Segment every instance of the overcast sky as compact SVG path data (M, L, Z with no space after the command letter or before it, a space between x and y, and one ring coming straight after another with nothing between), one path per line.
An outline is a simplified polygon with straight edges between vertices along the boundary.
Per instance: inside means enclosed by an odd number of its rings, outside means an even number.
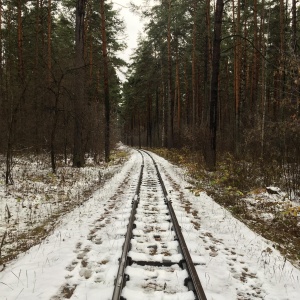
M120 10L120 14L121 16L124 20L126 27L125 32L127 36L126 42L128 46L128 47L120 56L127 61L129 61L129 58L137 44L137 39L139 32L142 32L143 24L142 20L135 13L131 12L129 4L131 0L111 0L114 4L115 9ZM143 3L143 0L134 0L131 2L133 2L138 5Z
M126 40L128 47L126 50L119 54L120 57L129 63L130 57L134 50L137 46L137 40L139 33L142 33L143 29L143 22L137 14L131 12L130 7L130 0L111 0L114 4L114 9L120 10L120 14L124 21L126 26L125 33L127 37ZM131 2L137 5L142 5L144 2L144 0L131 0ZM120 76L122 80L124 80L123 76Z

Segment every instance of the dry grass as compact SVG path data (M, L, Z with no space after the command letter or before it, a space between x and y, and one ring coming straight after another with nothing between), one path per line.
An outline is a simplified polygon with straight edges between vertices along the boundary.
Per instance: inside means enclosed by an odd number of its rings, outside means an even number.
M255 164L248 163L244 161L240 162L235 160L231 157L225 157L219 164L216 172L206 172L204 164L200 155L193 152L186 148L181 150L153 149L151 150L169 160L173 163L179 165L187 170L187 180L190 181L190 186L186 187L190 192L197 196L204 191L218 203L229 210L233 215L252 229L264 237L274 242L274 246L288 259L297 266L300 266L300 208L290 207L284 203L262 201L267 197L263 194L266 192L265 183L266 178L260 179L262 175ZM189 201L183 201L182 206L187 213L197 216L197 211L193 211ZM257 199L257 203L249 205L245 199L251 194ZM274 218L269 220L262 217L265 214L273 214ZM272 177L271 170L266 176Z
M15 158L18 171L15 175L15 185L6 187L6 195L15 199L24 210L27 209L29 204L25 200L30 199L35 201L30 210L30 216L22 231L18 229L19 222L23 220L8 220L9 229L2 244L1 235L0 238L1 247L0 264L1 266L17 257L21 253L26 251L31 247L40 243L53 231L60 217L74 209L77 206L88 200L95 190L99 189L105 182L114 175L110 172L103 173L100 182L98 178L98 169L101 173L108 165L96 166L93 165L92 169L87 168L77 169L58 163L59 168L57 174L52 174L49 170L47 163L47 157L26 157ZM127 152L114 150L109 164L117 166L122 164L128 156ZM82 180L88 183L78 190L78 194L73 195L74 186ZM47 211L43 208L43 216L40 215L41 207L47 207ZM35 164L36 171L31 169L31 164ZM111 211L114 207L113 203L109 208ZM91 181L91 173L95 177ZM93 172L89 171L93 169Z

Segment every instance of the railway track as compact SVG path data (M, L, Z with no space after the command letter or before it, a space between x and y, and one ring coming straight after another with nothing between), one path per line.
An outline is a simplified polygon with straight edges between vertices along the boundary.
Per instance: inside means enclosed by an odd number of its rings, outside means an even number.
M141 150L142 163L141 165L139 179L136 189L135 195L132 200L132 209L129 221L121 258L112 299L117 300L156 299L190 299L207 300L188 250L169 197L156 163L152 156L146 151Z

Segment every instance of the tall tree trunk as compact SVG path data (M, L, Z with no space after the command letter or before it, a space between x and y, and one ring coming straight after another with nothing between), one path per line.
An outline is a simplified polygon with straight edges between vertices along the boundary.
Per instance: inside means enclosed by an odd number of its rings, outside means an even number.
M168 148L172 148L173 146L173 108L174 102L173 104L172 89L172 68L171 47L171 0L168 0L168 16L167 35L168 55L168 107L168 113L167 111L168 119L168 138L167 136L168 144Z
M155 97L156 114L155 121L155 128L156 132L155 137L155 146L157 147L161 146L160 139L161 135L160 124L160 113L159 96L159 89L158 87L156 88Z
M2 41L2 8L3 10L2 4L2 0L0 0L0 96L0 112L2 109L2 104L4 103L3 86L4 82L3 81L3 55L2 50L3 46Z
M211 76L211 67L212 59L211 55L212 51L211 46L211 16L210 9L211 7L210 0L206 0L206 4L205 33L205 46L203 58L204 64L204 100L202 104L202 109L201 124L206 127L208 123L209 107L210 84Z
M280 68L279 75L279 86L277 87L279 91L279 101L284 103L286 101L285 96L285 53L284 55L285 49L285 9L284 0L280 0L280 47L279 66L279 70ZM283 114L283 107L286 105L281 105L281 112L280 110L281 116L281 120L282 122Z
M165 90L164 71L163 56L162 54L160 62L161 70L161 92L162 112L162 134L161 139L162 137L162 141L161 145L164 147L167 147L168 145L168 120L168 101L166 101ZM163 52L162 49L161 52Z
M140 113L138 116L138 144L140 150L142 145L141 138L141 128Z
M292 0L292 48L295 54L296 54L298 46L297 41L297 13L296 0Z
M6 166L5 177L5 181L6 185L11 184L13 184L12 169L12 157L13 159L12 152L12 136L13 126L13 122L14 121L10 120L8 131L8 137L6 153Z
M261 159L265 158L264 157L265 151L265 123L266 117L267 95L267 62L265 59L263 62L261 78L262 78L261 89L261 100L262 98L261 104L262 110L261 131ZM265 26L266 28L265 24L270 24L270 11L269 14L269 18L267 22L266 23L266 18L264 6L265 1L263 0L262 2L263 12L262 10L261 26L262 36L266 36L269 37L269 25L266 32ZM262 53L265 57L266 55L266 50L268 43L268 37L266 41L267 42L263 41L262 46Z
M160 141L160 115L161 109L160 111L159 94L159 86L157 85L155 89L155 110L152 112L155 114L153 124L153 143L156 147L161 146ZM155 52L154 50L155 59L158 63L159 60L159 57L157 53L158 53L157 49L157 45L155 45ZM157 66L158 68L158 64L157 62Z
M57 85L56 90L52 90L55 100L53 110L52 126L51 130L50 143L50 152L52 171L54 173L56 173L57 169L56 168L55 146L57 133L57 128L59 117L59 103L61 92L61 88L64 75L63 74L57 82L56 81Z
M209 134L209 146L208 150L206 154L206 161L208 169L212 171L216 169L216 142L218 110L218 90L219 88L218 83L220 64L220 54L222 22L222 17L224 5L224 0L217 0L216 5L214 27L213 54L212 59L212 71L211 88L210 111Z
M152 127L153 129L152 120L153 120L152 115L152 97L151 95L147 95L147 147L152 147Z
M47 21L48 25L47 36L47 59L48 77L48 84L50 84L51 80L51 76L52 76L51 72L52 66L52 62L51 43L52 25L52 21L51 10L52 0L48 0L48 16Z
M51 161L52 173L56 174L56 164L55 149L56 133L57 129L58 117L58 106L59 94L57 94L55 98L55 103L53 120L51 132L50 141L50 155Z
M3 61L2 56L2 0L0 0L0 93L2 96L2 78L3 74L2 65L2 59ZM1 106L1 100L3 99L0 99L0 108Z
M18 66L19 78L21 81L22 83L24 80L24 70L23 51L23 35L22 12L22 1L20 0L18 0L18 6L17 10L18 14Z
M90 84L92 84L93 78L93 56L94 46L94 42L91 25L89 23L89 54L88 52L89 60L89 80ZM93 13L92 8L90 5L88 16L89 14L89 17L90 19Z
M181 134L181 97L180 84L179 67L179 63L178 52L177 50L176 59L176 84L177 100L177 126L179 142L180 142Z
M251 83L251 98L250 100L251 102L249 106L250 108L249 112L250 119L249 117L249 122L250 128L254 128L257 120L257 107L258 103L257 102L258 80L258 68L259 70L258 61L258 51L255 49L258 49L258 27L257 6L257 0L254 0L254 5L253 9L254 17L253 15L254 21L254 47L252 57L252 64L251 68L252 72Z
M102 37L102 47L103 65L104 87L104 95L105 117L105 161L108 162L110 158L110 103L109 84L108 63L107 48L106 25L105 6L104 8L105 2L105 0L101 0L100 3L101 25L102 25L101 29Z
M132 113L130 123L130 146L133 147L134 145L134 117Z
M195 130L196 122L196 42L197 26L196 22L197 10L197 2L199 1L194 0L193 5L194 12L193 13L193 22L192 41L192 119L193 131Z
M242 55L241 51L241 43L240 39L235 39L234 58L234 86L235 108L235 131L234 129L235 137L235 152L238 156L239 152L240 120L240 100L241 78L241 59ZM240 35L240 0L238 0L237 5L237 13L236 20L234 19L234 34ZM235 17L235 9L234 0L233 1L233 18L236 18Z
M292 49L295 62L297 62L299 57L299 48L297 40L298 36L297 35L297 13L296 0L292 0ZM297 81L297 75L298 71L297 66L293 68L293 76L291 85L292 93L292 102L295 103L297 112L298 112L298 116L300 116L300 97L298 96L300 91L300 84L298 79Z
M75 38L75 65L74 92L74 116L75 120L74 133L73 165L75 167L84 167L84 156L82 136L83 130L83 106L85 93L84 92L85 85L84 54L84 20L85 8L86 0L77 0L76 7L76 15Z
M36 4L35 29L35 56L34 77L35 82L34 89L34 99L33 97L34 105L34 115L35 129L34 127L35 133L35 151L37 154L40 150L38 146L40 127L39 121L41 120L41 116L38 112L39 94L40 83L39 85L40 79L40 75L38 71L39 70L40 42L40 32L41 28L40 23L40 0L36 0Z
M39 43L40 25L40 0L36 0L36 10L35 27L35 70L37 73L37 69L39 64Z
M184 115L184 124L188 125L188 128L190 124L191 126L191 119L190 100L190 93L188 77L187 65L188 63L189 62L185 61L184 66L184 77L185 95L185 102L186 102L185 106Z
M52 58L51 43L52 25L52 21L51 10L52 0L48 0L48 5L47 26L47 78L48 88L50 88L52 75ZM55 94L54 114L50 138L50 154L52 171L55 175L56 171L56 164L55 149L56 131L58 119L58 108L59 90L56 96ZM49 95L49 99L51 102L51 98L52 96L50 93Z

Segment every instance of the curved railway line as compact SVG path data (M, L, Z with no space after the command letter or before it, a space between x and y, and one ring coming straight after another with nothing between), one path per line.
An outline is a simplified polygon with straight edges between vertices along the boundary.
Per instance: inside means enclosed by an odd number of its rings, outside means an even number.
M146 294L157 299L192 299L205 300L207 299L199 279L172 206L172 202L169 197L155 160L149 153L143 150L138 150L142 157L142 161L138 183L136 189L135 194L132 200L132 209L128 225L116 280L112 300L121 300L142 299ZM146 293L139 295L135 291L135 287L139 287L139 291L143 289ZM171 280L176 278L176 284Z

